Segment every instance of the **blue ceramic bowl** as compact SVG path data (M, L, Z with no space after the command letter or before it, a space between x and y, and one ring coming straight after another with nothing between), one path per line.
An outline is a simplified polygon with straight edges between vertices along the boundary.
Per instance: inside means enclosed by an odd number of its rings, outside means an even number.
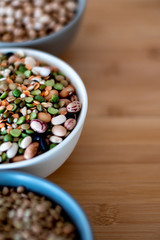
M80 26L81 20L82 20L86 4L86 0L78 0L78 7L77 12L72 20L63 28L59 31L41 38L38 38L34 40L25 41L21 42L1 42L0 40L0 48L17 47L25 47L43 50L44 51L46 51L55 55L59 55L65 51L69 46L76 35Z
M0 176L0 186L7 186L16 187L20 185L23 185L28 190L47 197L48 198L52 201L52 200L62 207L73 223L76 227L80 236L80 240L93 240L93 237L90 225L82 209L81 208L71 196L59 187L56 185L44 179L35 176L30 174L17 171L1 171Z

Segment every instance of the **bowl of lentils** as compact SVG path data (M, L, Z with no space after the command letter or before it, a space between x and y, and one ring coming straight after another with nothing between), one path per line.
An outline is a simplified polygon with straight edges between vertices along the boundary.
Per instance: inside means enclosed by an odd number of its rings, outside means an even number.
M88 103L86 90L82 80L78 75L71 67L61 60L47 53L35 50L27 49L2 49L0 55L0 170L5 169L19 169L33 173L42 177L46 177L53 172L63 164L72 152L76 145L80 136L86 116Z
M43 50L58 55L64 52L71 43L77 33L85 8L86 0L31 0L27 1L19 0L5 0L0 2L0 48L9 47L29 47Z
M65 191L53 183L30 174L16 171L2 171L0 175L0 240L14 240L18 239L25 240L75 240L93 240L92 231L88 220L85 214L77 202Z

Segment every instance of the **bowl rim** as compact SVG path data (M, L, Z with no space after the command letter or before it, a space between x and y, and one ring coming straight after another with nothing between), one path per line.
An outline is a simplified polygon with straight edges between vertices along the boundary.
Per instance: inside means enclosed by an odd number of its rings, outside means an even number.
M63 28L56 32L54 32L51 34L47 35L43 37L38 38L31 40L24 41L20 42L6 42L0 41L0 48L7 47L22 47L27 45L30 46L34 44L43 44L45 40L46 41L51 40L53 37L58 38L62 33L63 31L64 33L66 32L71 28L73 27L76 22L80 19L84 11L86 6L86 1L88 0L78 0L78 6L79 4L78 10L75 15L73 19L66 25Z
M84 211L77 201L67 192L56 184L50 181L41 178L31 174L19 171L12 170L6 171L6 170L1 172L0 177L0 186L7 186L16 187L22 185L26 187L29 190L41 195L45 196L51 200L62 206L63 210L64 209L71 219L76 226L80 234L81 240L93 240L93 235L89 221Z
M78 74L69 64L65 62L61 59L53 55L46 52L29 48L4 48L0 50L1 53L10 52L14 52L23 51L28 55L35 56L36 59L38 54L40 54L41 58L44 56L44 62L48 62L47 58L48 59L52 59L53 61L53 65L59 68L62 68L58 66L62 66L65 70L69 71L74 78L76 78L77 83L78 81L78 86L80 87L80 91L82 95L83 100L82 107L77 123L75 127L69 135L59 144L54 148L47 151L35 157L30 159L12 163L6 163L0 164L0 171L6 169L11 169L27 167L35 165L42 162L46 159L51 155L58 152L58 151L70 142L73 137L80 131L85 121L86 115L87 115L88 103L88 98L86 89L84 84L82 80ZM69 78L70 80L70 76L68 76Z

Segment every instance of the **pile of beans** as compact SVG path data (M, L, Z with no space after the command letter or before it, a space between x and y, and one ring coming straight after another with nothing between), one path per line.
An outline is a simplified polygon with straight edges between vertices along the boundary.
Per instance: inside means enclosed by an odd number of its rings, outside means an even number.
M31 56L25 56L24 52L20 51L15 54L13 53L0 54L0 163L6 163L15 162L33 158L33 157L53 148L69 135L76 125L78 116L81 109L81 104L78 100L74 86L70 84L68 77L61 73L57 67L49 66L44 63L39 62Z
M75 226L71 223L69 219L60 206L44 197L34 193L26 191L24 187L20 186L16 188L11 188L4 186L0 191L0 240L76 240L80 238L77 235Z
M35 39L40 38L58 31L66 25L74 18L77 8L77 0L18 0L0 0L0 41L7 42L19 42L31 40Z

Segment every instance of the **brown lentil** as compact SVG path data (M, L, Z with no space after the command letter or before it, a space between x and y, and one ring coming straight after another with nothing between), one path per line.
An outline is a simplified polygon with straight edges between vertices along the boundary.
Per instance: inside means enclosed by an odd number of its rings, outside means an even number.
M26 240L24 239L41 240L75 240L79 239L78 233L76 232L76 228L70 220L64 211L61 206L58 205L52 201L52 202L44 197L32 192L28 192L23 186L19 186L15 188L5 186L0 188L0 240L13 240L17 239Z

